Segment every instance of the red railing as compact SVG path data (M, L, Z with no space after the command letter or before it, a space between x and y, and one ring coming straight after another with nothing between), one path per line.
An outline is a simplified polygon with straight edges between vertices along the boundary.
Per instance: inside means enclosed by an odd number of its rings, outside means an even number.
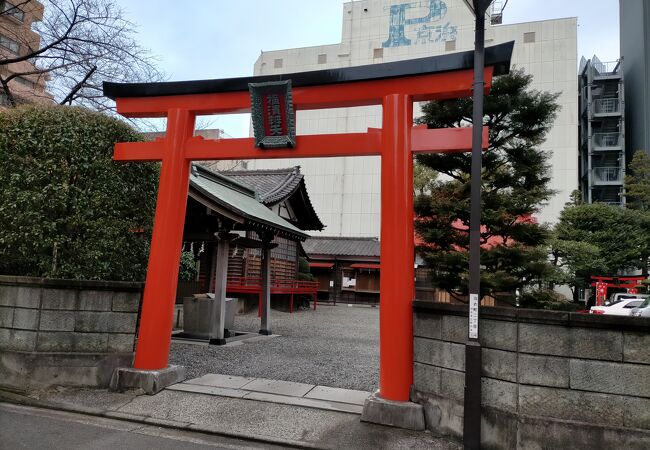
M290 295L290 303L289 308L291 314L293 311L294 294L301 294L312 295L314 307L316 311L317 303L317 299L318 281L302 281L291 279L276 279L272 278L270 282L270 288L271 294L285 294ZM262 279L251 277L227 277L227 292L245 293L258 294L258 316L261 311Z

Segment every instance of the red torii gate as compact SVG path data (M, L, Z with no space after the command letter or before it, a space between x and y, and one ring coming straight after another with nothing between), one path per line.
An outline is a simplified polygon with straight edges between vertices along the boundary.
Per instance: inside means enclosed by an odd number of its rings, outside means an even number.
M118 112L127 117L167 117L167 130L164 138L153 142L117 143L114 153L115 161L162 161L162 165L134 368L144 370L159 370L168 367L173 311L188 190L190 164L192 160L211 160L328 157L381 155L381 260L382 274L380 285L380 397L389 400L408 402L413 376L412 296L414 291L414 255L412 162L413 152L447 152L471 150L471 128L455 129L435 129L413 128L413 102L466 97L471 94L473 77L473 52L463 52L440 56L383 64L289 74L229 79L180 82L119 84L104 82L104 95L116 100ZM294 109L301 110L375 105L383 106L382 128L360 133L297 136L295 148L265 150L255 147L253 138L207 140L193 135L195 116L200 115L250 112L248 83L286 80L292 79ZM486 49L485 90L489 91L493 75L508 72L513 46L512 42ZM483 129L483 145L487 147L487 129Z
M592 281L590 285L596 288L596 299L595 306L603 306L607 300L608 288L625 288L629 294L637 293L636 288L640 283L640 282L646 278L645 276L591 276Z

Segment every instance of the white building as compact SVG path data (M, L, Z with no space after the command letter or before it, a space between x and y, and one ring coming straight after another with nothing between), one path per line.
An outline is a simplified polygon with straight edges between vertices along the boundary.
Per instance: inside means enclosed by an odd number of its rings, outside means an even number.
M340 44L262 52L255 64L254 75L262 75L297 72L362 65L444 54L448 52L472 50L474 43L474 18L462 0L362 0L344 3L342 39ZM552 187L558 192L540 212L539 220L554 223L571 192L578 186L577 119L577 18L558 19L506 25L486 23L486 46L515 40L512 68L522 68L534 77L533 88L542 91L561 92L559 99L561 110L543 148L551 153ZM289 167L300 163L305 174L311 199L326 227L322 234L336 236L380 236L380 157L349 157L320 159L251 161L249 169ZM297 112L297 134L364 132L367 127L381 127L381 107L375 106L328 110L302 111Z

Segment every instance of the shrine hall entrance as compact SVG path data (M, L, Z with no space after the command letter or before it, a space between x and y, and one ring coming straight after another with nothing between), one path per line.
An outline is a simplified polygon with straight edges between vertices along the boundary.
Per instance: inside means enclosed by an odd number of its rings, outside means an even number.
M414 289L413 178L413 152L467 152L471 147L471 129L426 129L413 127L413 102L471 96L473 77L473 52L462 52L413 60L301 73L202 81L126 84L104 83L104 95L116 100L117 112L127 117L167 117L166 137L154 142L116 143L114 155L115 161L162 161L159 189L134 365L140 375L168 369L174 305L192 160L236 160L346 156L379 156L381 160L381 267L391 269L383 271L380 283L379 352L379 396L383 399L407 403L413 378L412 302ZM360 106L382 105L382 127L361 133L296 135L293 111ZM197 115L251 112L255 126L255 138L209 140L193 135ZM514 42L488 47L485 56L485 89L489 90L493 76L508 72ZM267 270L262 280L261 336L270 332L270 284ZM222 321L225 314L223 301L213 310L213 323ZM225 299L226 279L216 283L215 299ZM270 252L270 235L260 230L260 239L265 242L263 252ZM218 243L228 242L230 232L225 232ZM221 269L218 274L223 277L227 272Z

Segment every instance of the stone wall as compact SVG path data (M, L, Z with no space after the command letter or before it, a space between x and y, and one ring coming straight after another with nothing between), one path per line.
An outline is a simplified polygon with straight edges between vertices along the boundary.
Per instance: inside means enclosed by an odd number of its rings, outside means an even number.
M650 319L628 317L598 316L574 313L506 308L481 308L480 332L482 349L482 448L525 449L567 448L580 449L620 448L633 449L650 449ZM467 306L440 304L416 301L414 305L414 381L411 400L424 404L427 428L440 434L462 438L465 353L464 344L467 338Z
M53 385L108 386L113 369L118 366L131 366L133 355L138 312L143 283L59 280L25 277L0 276L0 387L23 391L43 388Z

